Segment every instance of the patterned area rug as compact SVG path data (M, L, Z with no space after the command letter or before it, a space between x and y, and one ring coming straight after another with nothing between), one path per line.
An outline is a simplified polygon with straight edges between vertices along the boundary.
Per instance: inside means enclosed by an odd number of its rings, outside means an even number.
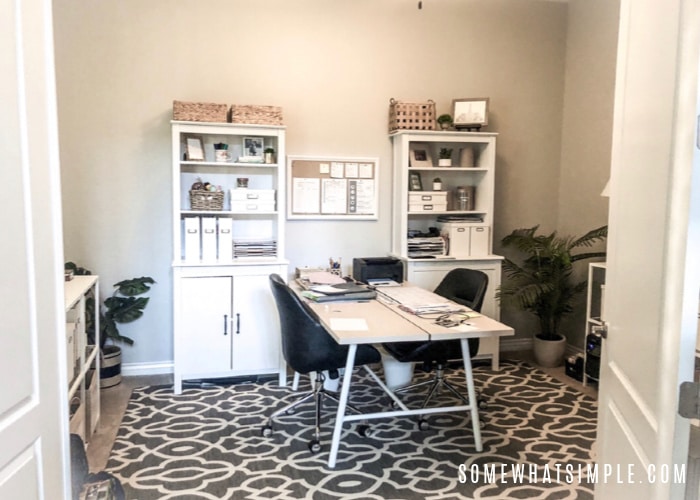
M273 381L183 390L183 395L173 396L172 387L147 387L134 390L108 462L107 470L122 479L128 499L157 500L174 498L191 499L503 499L507 498L592 499L594 486L582 472L591 463L590 451L596 435L596 402L524 363L505 361L498 373L483 365L474 368L476 386L489 405L479 413L485 424L482 430L483 452L475 452L470 420L466 415L437 414L429 416L430 429L419 431L415 418L393 418L372 421L372 437L360 437L355 424L345 424L336 469L326 467L336 403L329 402L324 412L323 451L313 456L306 446L313 433L314 412L312 403L277 421L272 437L262 437L260 430L272 410L298 396L290 387L281 388ZM350 402L358 408L375 410L386 408L390 401L362 370L355 370ZM404 396L410 406L422 400L419 393ZM463 371L450 371L453 383L463 382ZM441 392L442 403L456 403L446 391ZM308 390L308 377L302 377L299 391Z

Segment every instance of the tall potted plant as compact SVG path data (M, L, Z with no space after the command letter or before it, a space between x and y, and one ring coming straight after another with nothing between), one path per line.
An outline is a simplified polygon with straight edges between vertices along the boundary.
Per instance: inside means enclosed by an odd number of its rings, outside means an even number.
M150 277L141 277L121 281L113 285L115 290L112 295L106 298L99 308L100 320L100 342L101 358L100 383L101 389L118 385L121 381L121 347L115 343L122 342L131 345L135 342L129 337L122 335L119 330L118 325L135 321L141 317L149 301L149 297L141 297L144 293L148 292L155 281ZM93 317L86 316L86 330L91 343L95 343L95 322ZM76 265L72 262L65 263L65 268L71 270L76 274L91 275L91 271ZM89 303L86 311L96 310ZM92 296L87 300L94 301Z
M563 317L574 310L574 298L586 288L586 280L576 281L573 276L575 262L605 256L605 252L586 252L574 253L575 249L588 248L607 237L607 225L592 230L580 237L566 236L559 236L556 231L549 234L537 234L540 225L529 228L517 229L502 239L501 243L506 247L512 247L521 253L520 262L506 258L503 265L503 270L506 278L495 295L502 305L509 306L534 314L539 319L539 330L534 336L534 353L537 363L546 367L558 366L562 362L566 346L566 339L560 332L560 324Z

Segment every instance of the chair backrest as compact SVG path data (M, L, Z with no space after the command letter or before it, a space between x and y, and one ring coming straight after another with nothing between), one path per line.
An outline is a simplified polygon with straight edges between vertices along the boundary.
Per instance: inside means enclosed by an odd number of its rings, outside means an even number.
M457 268L449 271L434 291L437 294L479 312L483 304L488 284L488 275L481 271L472 269L462 268Z
M328 333L319 320L317 315L310 309L284 281L278 274L270 274L269 279L271 288L276 304L279 316L281 331L283 355L288 365L296 372L304 374L314 371L333 369L344 366L347 355L348 346L340 346Z

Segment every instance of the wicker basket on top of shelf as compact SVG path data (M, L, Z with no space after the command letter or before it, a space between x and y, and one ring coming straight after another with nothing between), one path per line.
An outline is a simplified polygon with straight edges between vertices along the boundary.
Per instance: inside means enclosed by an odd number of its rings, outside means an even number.
M389 133L399 130L436 130L436 119L435 102L431 100L424 102L408 102L398 101L392 98L390 101L389 116Z
M190 190L189 193L191 210L198 210L219 211L223 210L224 198L224 192L222 191Z
M231 106L231 122L241 124L279 125L283 125L282 108L277 106L261 105L237 105L235 104Z
M173 101L173 120L180 121L212 122L223 123L228 122L228 105L224 104L176 101Z

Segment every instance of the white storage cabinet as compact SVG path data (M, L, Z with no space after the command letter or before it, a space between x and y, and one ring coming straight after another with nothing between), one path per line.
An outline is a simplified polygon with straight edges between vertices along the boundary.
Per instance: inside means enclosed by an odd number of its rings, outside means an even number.
M267 374L277 374L281 385L286 382L286 365L283 360L277 312L269 285L269 273L288 276L288 264L284 256L284 189L285 127L277 126L185 122L173 121L172 126L173 214L174 392L179 395L184 380ZM189 190L199 180L215 185L223 195L223 207L192 207ZM272 147L278 160L275 164L250 162L250 153L243 148L245 138L252 138L265 149ZM204 160L189 159L187 145L188 138L200 139L204 153ZM214 144L227 143L230 158L226 161L216 161Z
M496 148L496 133L443 131L420 131L402 130L391 134L393 158L393 186L392 255L404 261L406 280L428 289L434 289L450 269L467 268L482 270L489 276L489 284L482 310L483 314L498 320L501 313L494 295L501 282L501 264L504 257L492 254ZM447 255L430 258L417 258L409 256L409 232L427 233L430 227L436 227L446 240ZM499 356L498 339L481 340L478 357L491 357L493 369L498 368ZM418 166L411 165L411 150L426 150L433 166L423 164ZM438 155L441 148L452 149L452 167L438 167ZM472 198L466 210L460 209L456 189L463 186ZM409 174L419 174L423 191L410 191ZM439 219L456 215L468 216L471 220L467 222L444 221ZM428 192L435 178L441 178L441 191ZM461 162L463 148L470 151L463 156L470 159L468 165ZM425 206L415 203L426 196Z

